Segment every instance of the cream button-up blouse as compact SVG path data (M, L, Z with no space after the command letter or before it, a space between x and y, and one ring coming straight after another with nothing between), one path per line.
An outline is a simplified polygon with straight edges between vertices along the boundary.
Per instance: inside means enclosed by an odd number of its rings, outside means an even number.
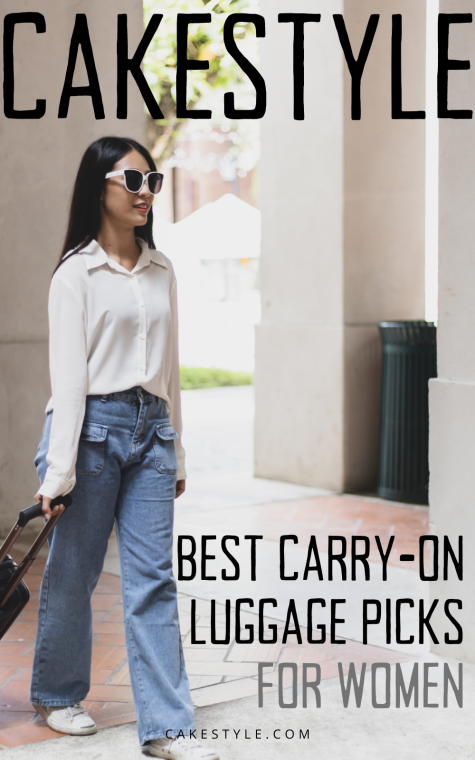
M52 394L45 411L54 410L47 460L49 466L39 493L52 498L68 493L76 483L75 469L79 439L85 412L86 396L123 391L137 385L164 400L172 425L180 436L175 441L178 466L177 479L185 478L184 451L181 442L181 419L176 280L171 262L161 252L149 248L143 240L137 239L142 249L138 262L131 272L109 257L96 241L65 260L53 276L50 290L48 311L50 332L49 353Z

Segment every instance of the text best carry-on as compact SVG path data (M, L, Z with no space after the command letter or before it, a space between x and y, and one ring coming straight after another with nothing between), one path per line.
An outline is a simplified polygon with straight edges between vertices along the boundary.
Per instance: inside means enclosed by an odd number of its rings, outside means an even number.
M16 564L8 553L22 531L29 521L43 515L41 502L21 511L17 522L10 532L0 549L0 639L4 636L29 601L30 595L29 590L23 579L49 535L60 518L62 513L52 515L20 563ZM70 495L56 497L51 503L51 510L58 504L63 504L66 509L73 502Z

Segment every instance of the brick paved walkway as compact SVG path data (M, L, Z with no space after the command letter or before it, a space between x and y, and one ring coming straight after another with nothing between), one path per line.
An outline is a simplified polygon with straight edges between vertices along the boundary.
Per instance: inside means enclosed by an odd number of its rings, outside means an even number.
M396 534L396 553L417 553L417 538L428 530L428 512L362 498L346 496L327 496L234 509L216 510L212 525L217 530L223 530L238 519L248 532L259 532L272 541L284 533L295 533L303 543L313 534L322 542L329 535L380 535L382 540ZM179 594L180 619L186 662L194 703L199 707L257 694L257 661L297 662L300 676L302 661L320 662L322 679L334 678L338 673L336 662L372 663L376 661L397 662L410 659L405 655L349 641L344 648L329 644L315 646L290 643L240 645L232 641L227 645L191 646L190 639L189 597ZM94 633L91 689L84 704L100 728L134 721L135 717L126 656L120 581L118 577L103 573L93 596ZM45 560L39 557L26 578L32 597L19 619L0 643L0 750L64 736L50 730L33 710L28 698L36 630L38 595ZM209 603L197 600L198 626L209 628ZM266 670L266 681L272 681L275 689L277 673ZM243 615L243 622L256 622L256 617ZM21 556L18 552L11 552L16 560ZM282 623L278 623L280 636L283 629Z

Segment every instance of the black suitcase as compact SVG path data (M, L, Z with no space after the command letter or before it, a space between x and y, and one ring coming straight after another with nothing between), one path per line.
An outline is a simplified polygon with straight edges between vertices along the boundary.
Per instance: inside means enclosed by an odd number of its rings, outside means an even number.
M35 559L38 553L61 516L62 512L50 518L19 565L16 564L8 553L22 531L30 520L43 515L41 502L21 511L17 522L0 548L0 639L4 636L29 601L30 595L27 585L22 579ZM62 503L67 508L73 502L70 495L56 497L51 503L51 508Z

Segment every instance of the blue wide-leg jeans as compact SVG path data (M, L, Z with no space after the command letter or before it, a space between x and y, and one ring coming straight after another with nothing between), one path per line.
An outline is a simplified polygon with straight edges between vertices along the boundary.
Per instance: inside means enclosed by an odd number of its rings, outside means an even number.
M176 584L172 568L173 520L177 465L174 442L177 435L170 423L164 402L138 386L127 391L99 396L87 396L85 416L80 438L76 468L76 484L71 493L73 503L62 515L50 537L50 550L40 592L37 635L30 695L32 703L59 706L71 705L85 699L90 689L92 646L92 620L91 597L101 573L110 535L115 521L121 567L126 644L140 743L194 728L194 713L184 661L178 617ZM47 414L35 463L41 484L48 466L46 461L53 411Z

